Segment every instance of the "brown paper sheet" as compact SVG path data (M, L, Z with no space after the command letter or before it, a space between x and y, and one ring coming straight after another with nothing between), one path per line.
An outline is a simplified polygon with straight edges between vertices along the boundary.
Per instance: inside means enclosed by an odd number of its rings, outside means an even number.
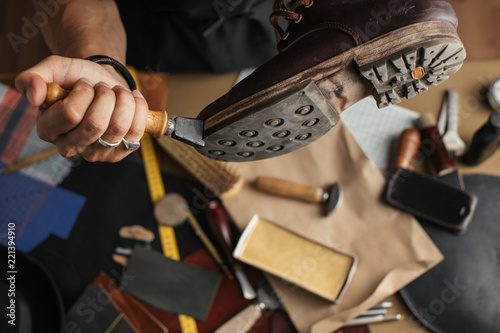
M382 203L380 199L386 180L378 169L364 154L344 124L340 122L336 127L318 141L299 151L272 159L236 164L247 183L236 197L224 202L238 225L242 230L256 213L292 231L326 246L353 254L359 259L358 266L351 283L347 289L340 304L336 305L310 293L274 277L270 279L295 326L301 332L332 332L363 311L393 294L442 260L442 256L414 218ZM252 181L259 175L274 176L309 185L326 187L336 181L340 182L344 192L343 204L328 217L322 217L322 208L317 204L311 204L263 193L253 188Z
M484 87L500 76L500 60L492 60L466 61L461 70L444 83L436 87L432 87L426 93L404 101L399 105L418 112L432 112L437 118L445 89L450 88L456 89L460 96L459 133L468 144L474 132L487 120L491 111L486 102ZM203 107L227 91L233 84L237 74L230 75L213 75L209 77L202 75L169 75L168 82L170 93L166 108L172 115L196 117ZM370 326L374 333L401 332L429 332L420 325L408 310L397 294L387 298L395 304L389 313L403 313L403 319L397 322L382 323ZM335 320L343 320L364 309L374 299L396 291L395 284L387 280L377 291L377 295L366 302L357 304L354 298L348 305L345 298L337 308L329 311L350 311L334 316ZM472 167L457 163L463 173L483 173L500 175L500 149L489 159L478 166ZM278 157L268 166L263 166L261 174L269 174L274 173L281 176L279 169L284 164ZM357 272L357 277L355 283L360 286L366 281L378 279L372 276L370 271L362 266L362 270ZM232 208L234 216L237 216L241 227L250 221L251 213L242 211L242 218L236 208ZM318 175L314 173L306 180L312 184L315 180L319 184L327 184L331 174L327 173L318 180ZM257 172L252 170L253 166L240 164L237 167L244 169L247 180L254 178ZM170 172L176 174L182 173L172 160L163 166ZM271 196L262 196L254 203L247 201L251 211L257 211L256 207L261 207L263 199ZM415 244L409 244L414 248L420 243L426 244L427 240L423 241L417 240L424 237L419 229ZM302 203L288 199L287 209L293 209ZM389 240L377 241L382 251ZM377 282L371 282L367 290L375 291ZM299 165L293 168L304 168L303 163L297 158L294 163ZM248 190L246 188L238 200L245 200ZM335 132L323 139L333 144L332 138ZM370 167L375 176L370 178L379 179L381 176ZM362 240L368 238L364 231L363 238L355 241L362 245ZM398 283L404 283L398 274L394 274ZM315 169L314 165L309 161L307 170ZM362 290L359 295L369 295L369 291ZM367 216L367 221L372 221L369 212L365 212ZM382 257L375 260L387 260L385 252ZM280 208L278 215L287 211ZM295 171L300 174L305 175L305 171ZM410 276L416 276L410 268ZM339 126L331 131L338 132ZM435 253L432 246L428 251ZM225 203L232 206L231 201ZM425 255L427 262L429 254ZM313 145L320 145L319 141ZM361 169L359 162L357 169ZM319 315L323 318L327 315Z

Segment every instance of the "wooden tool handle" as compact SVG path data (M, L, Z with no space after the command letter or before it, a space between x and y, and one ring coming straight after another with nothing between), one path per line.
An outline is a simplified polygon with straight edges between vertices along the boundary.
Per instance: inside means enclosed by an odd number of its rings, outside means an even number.
M233 317L226 322L216 330L215 329L215 333L223 333L244 332L248 332L262 316L262 308L258 304L254 303L249 305Z
M324 192L322 188L303 185L295 183L285 180L277 178L271 177L258 177L254 184L257 188L265 192L285 197L292 198L314 203L318 203L323 201L323 194Z
M231 234L231 230L229 225L224 215L222 208L218 202L214 200L210 200L206 208L207 214L207 219L209 227L221 250L223 255L228 263L232 265L236 262L232 255L232 251L234 247Z
M420 143L420 134L418 130L414 128L408 128L403 131L400 137L398 153L396 158L395 167L398 167L406 169L413 169L412 162L413 159L419 149Z
M242 265L237 262L232 255L232 250L235 248L232 240L231 231L224 209L216 200L210 200L206 208L207 216L207 220L211 231L223 253L221 253L225 260L231 267L240 285L243 295L245 299L255 299L256 294L247 277L243 269Z
M147 122L145 132L156 138L159 138L163 136L167 129L169 119L166 111L155 111L149 110L148 113ZM61 87L55 83L47 83L47 95L45 100L41 107L45 109L49 107L55 103L65 98L70 92Z
M47 148L37 152L24 158L18 160L8 165L2 169L2 173L9 173L13 172L18 171L26 167L41 161L45 159L53 156L57 154L58 150L56 146L51 146Z
M204 232L194 216L191 212L188 212L188 221L195 232L195 233L200 239L210 254L222 270L230 279L234 278L232 274L229 270L227 266L222 259L217 250Z
M431 114L423 114L419 119L417 125L419 127L422 139L422 151L430 158L438 175L442 174L455 169L455 165L450 155L445 146L441 135Z

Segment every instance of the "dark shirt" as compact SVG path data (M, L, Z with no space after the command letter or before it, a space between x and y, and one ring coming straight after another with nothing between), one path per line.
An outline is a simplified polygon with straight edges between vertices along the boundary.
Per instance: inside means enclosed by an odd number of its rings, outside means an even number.
M276 54L274 33L268 20L272 9L272 0L148 0L140 2L131 0L116 0L127 34L127 63L143 70L167 72L210 72L219 73L230 72L259 66Z

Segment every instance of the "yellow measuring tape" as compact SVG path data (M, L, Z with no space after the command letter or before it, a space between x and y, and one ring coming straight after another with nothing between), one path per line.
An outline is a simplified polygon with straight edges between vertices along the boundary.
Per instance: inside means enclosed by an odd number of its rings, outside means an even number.
M154 204L165 195L165 191L161 173L154 148L153 140L149 134L144 134L141 140L141 153L148 185L150 194L153 204ZM164 255L175 260L180 260L180 257L175 236L174 227L158 224L158 229Z
M154 204L165 195L165 190L161 172L155 150L153 139L149 134L145 133L140 142L141 144L141 153L147 181L152 202ZM174 227L158 224L158 230L164 255L169 258L176 260L180 260L180 257L175 236ZM196 322L194 318L180 314L178 317L181 329L183 333L198 333ZM133 67L126 66L136 82L138 90L140 89L135 70Z

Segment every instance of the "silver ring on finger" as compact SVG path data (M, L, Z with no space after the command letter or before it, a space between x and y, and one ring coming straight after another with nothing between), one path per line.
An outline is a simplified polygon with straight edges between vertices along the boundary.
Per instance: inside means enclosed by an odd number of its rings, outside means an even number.
M116 143L110 143L106 141L101 138L99 138L98 141L103 147L109 148L113 148L119 146L123 140L124 139L122 139Z
M139 149L140 147L140 142L138 141L133 141L129 142L124 137L122 140L126 148L130 151L135 151Z

